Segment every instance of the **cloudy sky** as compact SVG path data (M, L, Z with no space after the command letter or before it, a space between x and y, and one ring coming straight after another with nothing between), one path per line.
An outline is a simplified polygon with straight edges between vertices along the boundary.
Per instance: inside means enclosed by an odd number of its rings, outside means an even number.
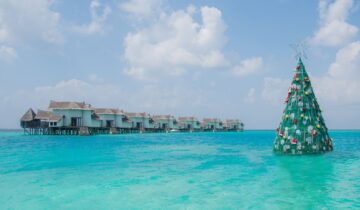
M0 0L0 128L19 128L19 118L29 107L46 109L50 100L86 101L96 107L116 107L129 111L144 111L156 114L172 114L176 116L186 116L230 118L241 118L249 129L273 129L279 124L287 90L297 62L290 44L304 41L308 43L307 58L304 62L311 78L328 127L334 129L345 129L360 128L360 31L360 1L353 0L319 1L271 0L244 0L240 1L220 0L179 1L171 0L95 0L81 1L59 0Z

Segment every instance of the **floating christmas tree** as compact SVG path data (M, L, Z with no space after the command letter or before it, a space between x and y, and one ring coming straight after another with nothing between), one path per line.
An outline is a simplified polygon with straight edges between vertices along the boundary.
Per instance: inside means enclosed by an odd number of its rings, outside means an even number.
M295 75L288 91L288 94L285 100L286 107L283 113L282 120L279 126L276 130L276 138L274 144L274 152L282 154L313 154L322 153L333 150L333 145L323 118L320 108L313 91L309 77L300 57L295 71Z

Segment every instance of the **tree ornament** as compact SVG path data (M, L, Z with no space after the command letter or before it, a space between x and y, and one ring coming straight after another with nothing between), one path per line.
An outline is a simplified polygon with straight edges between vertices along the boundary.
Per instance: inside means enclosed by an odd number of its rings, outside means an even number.
M315 137L317 134L316 130L313 130L312 132L312 136Z
M307 144L312 144L312 142L313 142L311 137L307 137L305 141Z
M308 132L311 133L312 133L313 129L313 126L311 125L309 126L308 127Z

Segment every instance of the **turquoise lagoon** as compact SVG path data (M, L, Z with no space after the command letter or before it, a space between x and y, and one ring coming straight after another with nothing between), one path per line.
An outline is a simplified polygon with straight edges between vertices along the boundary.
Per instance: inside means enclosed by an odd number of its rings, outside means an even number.
M273 131L246 131L242 133L189 133L98 136L83 137L71 136L25 136L20 133L0 132L0 209L173 209L360 209L360 131L332 131L331 135L334 140L335 151L324 155L298 156L277 156L272 153L272 146L275 135Z

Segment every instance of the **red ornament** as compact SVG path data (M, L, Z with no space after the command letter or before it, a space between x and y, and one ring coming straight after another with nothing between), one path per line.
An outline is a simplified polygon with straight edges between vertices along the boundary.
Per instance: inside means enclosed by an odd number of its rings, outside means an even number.
M312 135L314 137L315 137L317 133L316 134L316 130L313 130Z
M297 123L297 119L294 119L293 121L295 126Z
M276 133L278 133L279 129L280 128L276 128Z
M296 68L296 70L299 70L300 69L300 65L299 64Z
M296 138L293 138L291 142L293 144L297 144L297 142Z
M281 131L279 135L282 136L283 136L284 132L285 131Z

